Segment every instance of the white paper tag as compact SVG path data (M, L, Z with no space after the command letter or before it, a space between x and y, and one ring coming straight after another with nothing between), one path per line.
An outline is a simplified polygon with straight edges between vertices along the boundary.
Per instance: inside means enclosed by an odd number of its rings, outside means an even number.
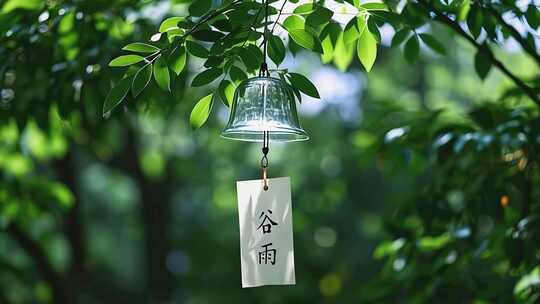
M290 178L286 177L268 179L269 190L263 190L263 180L257 180L241 181L237 182L238 207L239 215L241 258L242 288L269 285L295 285L295 279L292 218Z

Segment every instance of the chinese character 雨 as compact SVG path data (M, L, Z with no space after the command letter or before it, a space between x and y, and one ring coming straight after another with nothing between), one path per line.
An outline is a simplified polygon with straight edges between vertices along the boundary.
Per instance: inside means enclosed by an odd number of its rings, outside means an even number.
M263 220L257 228L258 231L262 226L263 230L263 234L270 233L271 231L271 227L274 225L279 225L271 219L268 215L266 215L264 211L263 211L259 217L259 219L263 217L264 216ZM270 210L266 210L271 214L272 214L272 211Z
M265 264L272 263L270 264L275 265L276 260L276 253L277 255L276 249L268 249L268 247L272 245L272 243L268 243L268 244L262 246L263 250L258 253L258 263L260 264L264 263Z

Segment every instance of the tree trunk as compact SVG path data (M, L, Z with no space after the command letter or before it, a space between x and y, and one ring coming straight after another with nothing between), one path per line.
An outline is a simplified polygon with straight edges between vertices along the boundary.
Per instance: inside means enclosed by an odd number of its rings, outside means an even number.
M140 168L139 163L139 152L136 141L136 134L134 130L130 128L128 132L126 148L128 157L126 160L127 170L135 180L141 193L141 208L145 237L146 265L148 292L150 299L150 303L159 303L167 301L170 295L171 287L171 276L166 267L166 260L169 249L167 233L168 213L168 197L166 191L167 187L161 181L154 181L146 177Z
M64 215L64 232L70 245L71 254L70 259L70 265L68 270L69 280L69 291L72 296L72 300L76 302L76 296L79 292L79 290L85 283L87 273L85 265L86 245L84 235L84 231L81 214L81 206L82 200L79 198L76 179L76 172L74 156L73 152L75 148L75 143L70 143L71 147L66 155L55 163L56 173L59 179L64 185L70 189L75 199L75 203L69 211Z

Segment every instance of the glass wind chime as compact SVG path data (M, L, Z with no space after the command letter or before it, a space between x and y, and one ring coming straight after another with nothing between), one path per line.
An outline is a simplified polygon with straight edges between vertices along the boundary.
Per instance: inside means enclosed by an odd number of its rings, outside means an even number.
M238 213L239 217L242 284L243 288L271 285L292 285L296 283L294 261L292 210L290 178L284 177L267 179L269 142L285 142L306 140L310 138L300 126L296 110L294 93L289 85L280 79L271 77L266 60L267 55L268 25L268 0L265 0L265 15L263 49L263 59L258 76L243 81L237 88L235 92L228 123L220 136L229 139L256 142L262 142L262 157L261 162L262 180L237 181Z
M267 171L269 146L270 142L288 142L309 140L309 136L300 125L297 114L294 93L288 84L278 78L271 77L267 64L268 18L268 1L265 1L265 16L263 44L263 59L258 76L246 80L239 84L235 92L228 123L220 135L228 139L255 142L262 142L262 150L263 156L261 160L262 177L264 185L264 190L268 190Z

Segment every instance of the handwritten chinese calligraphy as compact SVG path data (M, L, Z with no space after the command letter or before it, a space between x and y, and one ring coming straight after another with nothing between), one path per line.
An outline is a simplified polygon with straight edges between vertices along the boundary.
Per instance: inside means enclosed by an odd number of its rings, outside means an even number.
M268 249L268 247L272 245L272 243L268 243L260 247L263 249L258 254L258 264L268 264L269 261L271 265L275 265L277 250L275 249ZM279 224L271 219L268 214L272 214L272 211L269 209L267 209L268 215L265 211L261 212L259 219L263 218L256 230L262 229L263 234L271 233L271 227Z
M268 180L270 189L264 190L262 180L241 181L237 183L241 256L242 288L268 285L274 285L295 284L294 256L290 178L273 178Z
M266 264L270 263L275 266L276 250L277 249L269 249L267 248L273 244L269 243L262 246L263 250L264 251L259 252L258 255L258 260L259 264L263 264L262 263Z
M260 224L257 228L258 231L262 226L263 230L263 234L270 233L271 233L271 227L274 225L279 225L271 219L268 215L266 215L264 211L263 211L259 217L260 218L258 219L263 218L262 222ZM271 210L267 210L269 214L273 214ZM264 215L264 219L263 217Z

